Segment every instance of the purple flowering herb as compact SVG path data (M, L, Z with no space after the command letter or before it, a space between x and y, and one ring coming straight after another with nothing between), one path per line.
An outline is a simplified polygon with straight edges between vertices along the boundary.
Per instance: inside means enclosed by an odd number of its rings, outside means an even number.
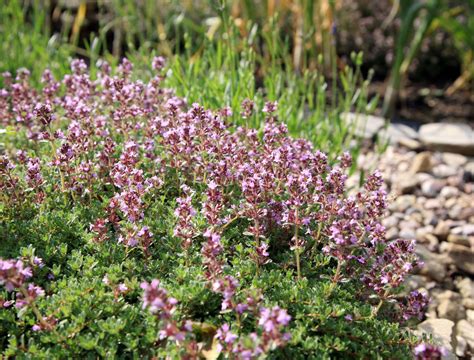
M52 330L57 321L52 317L44 317L35 304L35 300L40 297L44 297L45 293L42 288L32 283L27 283L27 280L33 276L31 267L25 267L22 261L13 259L7 260L0 259L0 285L3 285L8 292L16 291L16 296L15 307L18 308L30 307L39 322L35 331L40 330ZM3 307L9 307L14 303L11 301L3 301Z
M413 351L416 360L428 360L441 359L448 354L447 350L443 347L434 345L427 343L420 343L415 347Z
M241 114L242 118L247 119L251 117L253 113L255 105L253 101L249 99L244 99L241 105L241 110L242 108Z
M176 200L178 205L174 213L177 219L177 223L174 229L174 235L182 240L182 246L186 251L190 247L192 243L192 239L195 233L195 230L192 221L193 217L196 215L196 211L192 205L192 195L187 187L183 185L182 189L185 195Z
M169 296L167 291L164 288L160 287L160 281L154 278L150 283L146 282L142 282L140 286L144 290L143 297L143 308L147 308L150 312L158 317L162 321L159 333L159 340L170 340L180 344L184 343L188 337L190 340L184 345L187 347L191 347L188 350L194 349L193 331L191 321L187 320L181 323L178 322L174 315L178 301L174 298Z
M148 205L162 186L171 184L180 191L176 200L174 236L180 240L183 252L191 251L202 236L201 256L206 282L212 290L222 295L222 309L234 311L237 317L248 311L259 317L260 302L259 297L244 299L237 281L226 272L225 231L238 219L248 222L249 246L257 271L271 261L275 231L288 235L284 245L295 253L296 278L304 278L310 258L320 250L337 264L332 277L331 291L340 281L362 281L361 294L378 296L379 304L396 299L401 318L420 317L427 302L423 295L414 292L404 299L392 296L411 270L421 265L414 253L414 243L404 240L387 241L381 219L387 207L387 196L380 171L368 176L363 189L353 196L346 196L347 170L353 162L348 153L341 154L336 165L331 166L327 155L316 149L308 140L290 138L286 125L277 119L277 102L267 102L263 108L266 118L262 137L256 129L238 127L234 132L226 122L233 109L209 110L197 104L187 105L185 100L175 96L172 91L161 87L161 75L157 74L147 83L131 79L132 63L124 59L115 75L109 65L102 61L95 81L90 78L84 60L74 60L71 64L72 73L59 80L54 79L50 71L45 71L42 78L43 88L38 91L30 87L28 70L18 70L16 78L5 73L5 88L0 90L0 120L2 125L18 127L26 131L29 142L48 141L52 149L51 163L47 164L20 151L12 158L0 156L0 193L6 196L8 207L31 199L27 190L33 189L37 200L41 200L48 185L57 190L60 183L66 206L71 200L91 203L92 197L103 202L103 213L89 226L95 242L105 242L114 238L128 247L141 246L147 260L153 245L153 230L147 227ZM28 269L3 260L0 264L0 282L10 291L26 284ZM172 302L156 283L145 285L144 304L154 312L166 314L174 309ZM259 340L250 347L237 340L230 351L254 358L266 348ZM241 117L250 118L256 105L247 98L241 105ZM104 185L111 188L112 196L103 199L93 190ZM181 324L169 325L165 333L180 339ZM152 68L158 73L165 67L163 58L154 58ZM58 118L68 120L60 124Z
M32 271L30 267L25 267L21 260L6 260L0 259L0 285L3 285L7 291L11 292L16 288L22 287L28 278L32 277Z
M140 286L144 291L143 298L143 308L148 308L150 312L155 314L159 314L160 318L168 319L172 317L172 315L176 309L177 300L175 298L169 297L167 291L159 286L161 281L154 279L150 283L146 282L142 282Z

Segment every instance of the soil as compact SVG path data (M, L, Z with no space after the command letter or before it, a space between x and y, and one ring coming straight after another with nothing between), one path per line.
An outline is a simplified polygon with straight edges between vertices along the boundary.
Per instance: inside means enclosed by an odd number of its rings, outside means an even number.
M401 92L396 111L396 117L409 120L416 123L445 122L457 122L468 123L474 126L474 92L467 89L460 89L448 97L445 93L446 87L442 87L431 84L425 84L411 83L406 85ZM385 89L385 82L373 82L370 87L370 91L371 95L379 95L382 99Z

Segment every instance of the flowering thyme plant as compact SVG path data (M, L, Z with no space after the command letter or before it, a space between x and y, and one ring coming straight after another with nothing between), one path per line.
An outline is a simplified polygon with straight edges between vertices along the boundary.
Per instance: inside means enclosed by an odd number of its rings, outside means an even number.
M414 243L406 240L387 241L381 221L387 202L381 176L376 172L368 177L364 187L352 197L346 194L345 182L352 158L345 153L335 161L305 140L288 137L286 125L274 116L278 104L269 101L260 112L266 119L264 129L234 128L227 121L232 109L209 110L176 97L172 90L161 88L164 59L154 58L149 82L133 79L133 65L125 59L114 74L106 63L93 80L81 59L71 62L72 73L58 81L45 71L42 90L33 89L28 82L28 70L19 70L15 79L4 73L6 87L0 91L0 123L8 140L0 160L1 224L2 258L0 269L0 283L3 287L0 341L7 357L26 351L33 355L75 356L93 352L98 356L133 355L196 359L217 357L239 359L335 356L407 356L419 342L405 330L412 318L422 318L427 296L416 291L404 297L400 292L405 276L420 264L414 254ZM26 282L33 274L18 258L34 248L45 260L35 279L41 287ZM249 98L237 110L246 118L258 109ZM31 306L33 314L8 307L14 300L19 308Z

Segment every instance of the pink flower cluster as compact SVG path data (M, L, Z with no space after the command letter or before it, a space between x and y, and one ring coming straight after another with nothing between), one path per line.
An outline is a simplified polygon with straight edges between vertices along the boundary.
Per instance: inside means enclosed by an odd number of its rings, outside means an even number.
M255 359L277 347L283 346L291 339L291 335L283 330L290 324L291 317L285 310L276 306L270 309L262 306L257 309L255 299L249 298L247 304L240 304L236 306L238 312L242 313L252 308L257 320L258 332L253 332L249 336L241 337L231 332L229 324L224 324L217 330L215 338L219 341L217 351L236 359ZM167 291L160 286L160 280L154 279L150 283L144 282L140 285L143 290L143 308L147 308L152 313L156 315L162 322L159 334L160 340L170 340L182 345L192 351L198 347L193 333L192 322L188 320L179 323L174 316L178 302L175 298L169 296ZM224 293L224 299L230 301L238 284L233 278L227 277L224 282L214 282L214 291Z
M291 318L284 309L283 310L276 306L270 309L261 306L258 316L259 333L255 332L251 333L247 338L241 338L232 332L230 326L227 324L222 325L218 330L215 337L219 342L218 351L232 358L247 360L258 358L275 348L283 346L291 339L291 335L287 332L283 332L284 328L289 324Z
M192 218L196 215L196 211L192 205L192 193L189 187L185 185L181 185L181 189L183 192L183 196L176 199L178 205L174 213L177 219L177 223L174 230L174 235L182 240L182 248L187 249L192 245L192 238L195 234L195 229L192 223Z
M415 359L418 360L434 360L441 359L448 354L447 350L443 347L438 346L426 343L421 343L415 347L414 350Z
M16 308L21 308L28 307L32 308L35 315L38 321L32 328L34 331L45 330L52 330L57 321L53 316L43 317L39 312L34 303L37 298L45 296L45 291L40 287L32 283L27 283L28 279L32 277L33 273L31 268L24 265L23 261L14 259L6 260L0 259L0 285L4 286L7 291L11 292L15 291L15 296L16 300L8 300L6 301L0 298L0 304L4 307L9 307L14 303ZM32 261L34 266L42 267L42 262L40 258L34 257Z
M27 280L32 276L32 269L29 267L25 267L21 260L6 260L0 259L0 285L4 286L6 290L10 292L17 288L19 288L24 285Z
M155 279L150 282L141 282L141 288L144 290L143 295L143 309L148 308L150 312L157 315L162 322L159 334L160 340L170 340L180 344L186 343L185 346L193 352L196 347L196 343L193 338L191 321L184 321L180 325L173 315L175 312L178 301L175 298L168 296L168 292L164 288L160 287L160 281Z
M150 312L155 313L159 313L160 318L167 319L171 318L176 308L177 301L175 298L169 297L167 291L159 286L160 284L159 280L154 279L151 283L143 282L140 287L144 290L143 301L143 308L149 308Z
M19 308L22 308L28 305L37 298L39 297L43 297L45 294L44 290L40 287L30 283L26 289L26 293L25 294L21 293L17 293L15 306Z

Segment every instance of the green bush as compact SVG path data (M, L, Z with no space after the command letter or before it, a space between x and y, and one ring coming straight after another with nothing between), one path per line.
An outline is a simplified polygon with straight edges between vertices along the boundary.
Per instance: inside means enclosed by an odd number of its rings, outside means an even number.
M219 351L222 358L410 358L413 346L419 342L408 330L413 318L421 317L426 298L417 292L402 297L400 286L404 277L417 263L410 241L387 242L379 221L387 202L379 174L371 175L357 197L347 197L344 184L352 158L345 152L331 168L329 157L314 149L310 141L288 137L286 125L277 119L277 104L269 101L261 107L247 99L240 108L208 110L196 104L189 105L162 86L163 77L155 72L148 83L132 79L132 64L125 59L114 74L106 63L92 80L83 61L72 62L73 73L58 81L48 72L44 73L39 91L30 85L25 69L18 72L15 80L7 74L1 94L0 135L5 149L0 161L0 285L0 346L5 357L34 358L104 357L137 358L216 358ZM231 126L231 119L239 118L243 122L251 116L259 119L261 130ZM163 68L163 60L157 57L152 64L155 71Z

